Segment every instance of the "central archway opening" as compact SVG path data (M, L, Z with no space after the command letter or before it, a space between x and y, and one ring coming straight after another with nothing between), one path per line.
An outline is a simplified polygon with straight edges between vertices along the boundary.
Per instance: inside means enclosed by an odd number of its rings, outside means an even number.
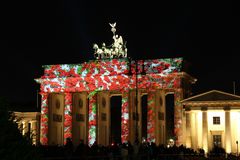
M110 106L111 120L110 124L111 128L110 131L110 135L111 139L110 140L111 143L121 143L121 111L122 97L120 96L112 96L110 102L111 108Z
M143 95L141 98L141 107L142 113L141 111L142 123L141 131L142 133L142 137L140 138L144 139L142 138L146 139L147 137L147 95Z
M174 94L167 94L166 97L166 140L168 141L170 139L174 139Z

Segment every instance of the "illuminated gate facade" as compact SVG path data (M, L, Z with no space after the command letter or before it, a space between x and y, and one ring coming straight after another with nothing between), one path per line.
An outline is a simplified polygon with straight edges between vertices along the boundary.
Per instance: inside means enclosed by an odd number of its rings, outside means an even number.
M184 130L185 124L183 116L183 108L180 102L183 98L189 96L191 86L196 80L181 70L183 59L179 58L130 61L127 57L120 59L112 59L94 60L80 64L72 64L48 65L44 66L44 75L40 78L35 80L41 85L41 93L42 97L41 112L40 142L44 145L60 144L61 145L65 144L67 138L71 138L74 144L78 145L81 140L91 145L96 141L99 144L107 145L111 143L110 132L110 115L110 97L115 95L122 96L121 111L121 142L129 141L133 143L137 138L141 142L141 125L142 121L141 98L143 95L147 95L147 141L155 142L157 144L166 144L166 130L165 111L168 109L165 102L165 96L170 93L174 94L174 131L176 143L178 145L182 144L185 139L184 134Z

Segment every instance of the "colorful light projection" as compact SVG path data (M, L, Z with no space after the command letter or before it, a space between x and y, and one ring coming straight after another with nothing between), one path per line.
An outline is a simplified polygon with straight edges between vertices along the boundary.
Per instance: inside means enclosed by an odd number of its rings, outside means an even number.
M182 144L182 142L180 141L182 138L182 132L181 134L182 128L181 130L182 124L182 106L180 101L181 101L183 97L182 90L183 89L178 88L176 90L175 88L174 97L175 102L174 107L174 133L176 137L175 138L175 142L178 146L178 144Z
M72 129L71 130L72 117L71 115L72 109L70 97L72 92L78 92L87 91L91 96L89 107L89 143L92 144L96 139L96 102L94 98L95 93L102 90L113 90L123 92L122 105L122 142L126 141L129 133L128 126L129 117L128 112L127 91L136 88L136 75L137 77L138 89L145 89L148 91L164 88L169 89L180 88L180 77L175 74L181 71L182 63L182 58L173 58L169 59L141 60L129 62L129 59L116 59L96 60L87 62L80 64L47 65L44 66L44 74L40 79L36 79L37 82L41 84L42 101L41 122L41 144L47 144L48 140L46 135L48 131L48 116L47 97L47 93L60 92L65 93L65 108L64 137L66 143L66 138L72 137L71 133ZM151 133L154 128L150 128L148 134L151 138ZM145 71L146 75L137 75L142 72ZM136 71L136 61L138 63L138 67ZM129 74L130 67L132 74ZM149 126L153 126L153 124L148 124Z
M42 98L41 109L41 121L40 125L41 123L40 132L41 132L40 137L40 143L44 145L47 145L48 143L48 136L47 138L48 130L48 107L47 103L48 104L47 100L48 98L48 94L46 93L41 93Z
M121 139L122 143L126 142L128 141L129 131L128 125L129 123L129 111L128 96L127 92L124 92L122 96L122 101L121 114L122 112L121 119Z
M66 93L65 94L65 100L64 115L64 144L66 144L66 139L68 138L72 138L72 94L68 92Z
M89 123L88 127L89 125L89 130L88 141L91 146L96 140L96 127L97 123L96 114L97 107L96 98L97 100L96 94L94 95L89 97Z
M148 95L147 113L148 120L147 121L147 141L150 142L154 142L156 141L155 136L155 126L154 128L155 124L155 102L154 100L155 96L155 92L149 92Z

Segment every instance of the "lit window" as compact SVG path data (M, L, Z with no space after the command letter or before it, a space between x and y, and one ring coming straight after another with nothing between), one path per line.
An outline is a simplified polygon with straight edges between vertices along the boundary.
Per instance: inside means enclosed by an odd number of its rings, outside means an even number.
M217 125L220 124L220 117L213 117L213 124Z

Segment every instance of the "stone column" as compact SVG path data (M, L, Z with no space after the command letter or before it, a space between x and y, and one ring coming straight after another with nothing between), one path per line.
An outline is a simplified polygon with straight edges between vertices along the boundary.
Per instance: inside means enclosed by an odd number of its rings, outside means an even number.
M48 93L41 93L41 115L40 126L41 124L40 129L40 143L43 145L47 145L48 143L48 119L49 115L48 104Z
M183 90L179 88L177 89L175 89L174 96L174 132L176 139L176 145L178 146L182 144L183 144L183 137L182 133L183 134L182 124L183 118L182 120L183 116L183 107L180 101L183 99Z
M23 129L22 135L26 136L25 135L27 134L28 130L28 121L24 120L22 121L23 125L22 131Z
M97 98L96 94L94 95L89 97L89 116L88 129L89 127L88 134L88 141L89 145L91 145L96 141L97 125Z
M208 151L208 119L207 112L207 108L203 107L205 108L202 108L202 142L203 148L206 154Z
M195 112L191 112L190 115L190 122L191 128L190 132L191 140L191 148L195 150L197 149L197 144L196 143L197 139L196 132L196 124L195 126L196 119Z
M156 93L156 103L154 108L155 110L155 133L156 145L164 144L165 146L165 142L166 136L165 129L164 129L166 125L166 113L165 106L166 108L165 95L165 91L163 90L157 90Z
M136 103L135 95L135 91L129 91L129 100L128 98L129 104L128 103L129 107L129 125L128 123L129 127L129 134L128 136L131 143L134 144L136 137L136 110L135 101Z
M37 134L37 122L38 121L35 120L31 121L31 127L32 125L31 130L32 143L35 145L36 145L37 139L36 140Z
M195 115L195 121L194 125L195 131L195 138L196 136L195 141L195 149L197 150L199 147L199 137L198 139L199 135L199 127L198 129L199 123L198 116L198 112L195 112L194 117ZM200 135L202 135L201 132Z
M224 108L225 114L225 146L226 144L225 148L227 153L230 153L231 151L231 144L232 146L231 141L232 141L231 138L231 129L230 114L230 108L228 107L226 108Z
M123 143L128 141L129 139L129 95L128 93L130 92L124 92L122 95L122 99L121 114L121 142Z
M191 131L190 133L191 129L190 114L190 109L187 108L185 112L186 116L186 147L191 148L192 147L191 144Z
M72 138L72 93L65 93L64 102L65 102L64 113L64 144L66 144L67 137L68 138Z
M147 141L150 142L155 142L156 140L156 136L155 132L156 128L155 123L156 119L155 121L156 114L155 111L155 107L156 95L155 90L154 92L150 92L148 93L147 112Z

